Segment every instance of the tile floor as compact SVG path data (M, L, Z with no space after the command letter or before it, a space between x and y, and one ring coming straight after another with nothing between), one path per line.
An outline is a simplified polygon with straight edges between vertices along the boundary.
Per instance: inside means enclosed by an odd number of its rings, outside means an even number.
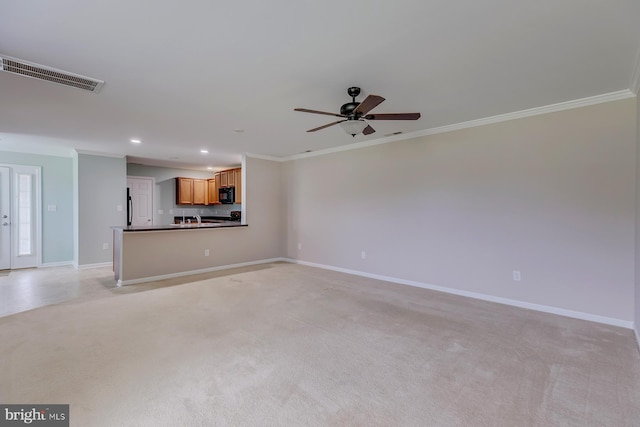
M3 270L0 276L0 316L5 316L47 305L59 303L82 298L92 298L109 295L111 291L117 288L110 267L106 267L78 270L71 266L40 268L12 270Z
M117 287L111 266L85 269L77 269L72 266L68 266L11 270L0 270L0 317L6 316L48 305L118 296L124 294L136 292L142 292L168 286L172 286L246 271L255 271L268 267L258 265L246 267L198 274L122 287Z

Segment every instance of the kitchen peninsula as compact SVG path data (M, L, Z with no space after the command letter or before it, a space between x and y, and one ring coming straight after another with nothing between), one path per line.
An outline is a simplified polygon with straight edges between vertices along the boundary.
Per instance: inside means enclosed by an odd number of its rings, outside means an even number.
M194 223L150 226L113 226L113 266L115 279L119 286L139 283L207 271L211 271L230 263L225 254L225 249L247 226L237 221L228 221L213 223Z

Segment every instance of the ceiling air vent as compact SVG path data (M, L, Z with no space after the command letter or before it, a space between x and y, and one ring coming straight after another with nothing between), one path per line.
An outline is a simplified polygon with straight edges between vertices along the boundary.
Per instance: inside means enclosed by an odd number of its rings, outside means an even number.
M104 81L98 80L57 69L36 64L2 55L0 55L0 71L11 73L47 81L63 85L82 89L94 92L98 92L104 83Z

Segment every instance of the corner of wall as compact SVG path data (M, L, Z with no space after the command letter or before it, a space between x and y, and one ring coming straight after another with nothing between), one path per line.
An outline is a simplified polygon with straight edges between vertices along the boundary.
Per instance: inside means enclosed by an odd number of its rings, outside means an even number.
M639 48L636 58L636 60L632 74L632 77L630 85L630 91L636 95L638 95L640 91L640 50Z
M635 224L635 249L634 260L635 264L634 293L634 329L636 340L640 350L640 333L638 329L640 326L640 96L636 95L636 171L635 181L636 187L636 201ZM640 53L639 53L634 72L634 81L636 93L640 84Z

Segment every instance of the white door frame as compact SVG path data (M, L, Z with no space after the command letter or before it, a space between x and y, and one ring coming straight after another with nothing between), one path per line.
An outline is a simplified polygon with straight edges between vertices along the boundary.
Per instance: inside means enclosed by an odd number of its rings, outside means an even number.
M10 183L11 171L8 167L0 166L0 270L11 269L11 233L10 224L12 212L11 211L11 185Z
M42 174L40 166L9 164L0 163L0 167L5 167L9 169L10 177L10 241L11 250L10 263L10 268L23 268L38 267L42 265L42 197L41 190L42 186L41 179ZM31 230L34 235L32 241L33 246L31 255L25 256L18 256L18 212L19 208L18 203L18 174L30 174L32 178L33 225Z

